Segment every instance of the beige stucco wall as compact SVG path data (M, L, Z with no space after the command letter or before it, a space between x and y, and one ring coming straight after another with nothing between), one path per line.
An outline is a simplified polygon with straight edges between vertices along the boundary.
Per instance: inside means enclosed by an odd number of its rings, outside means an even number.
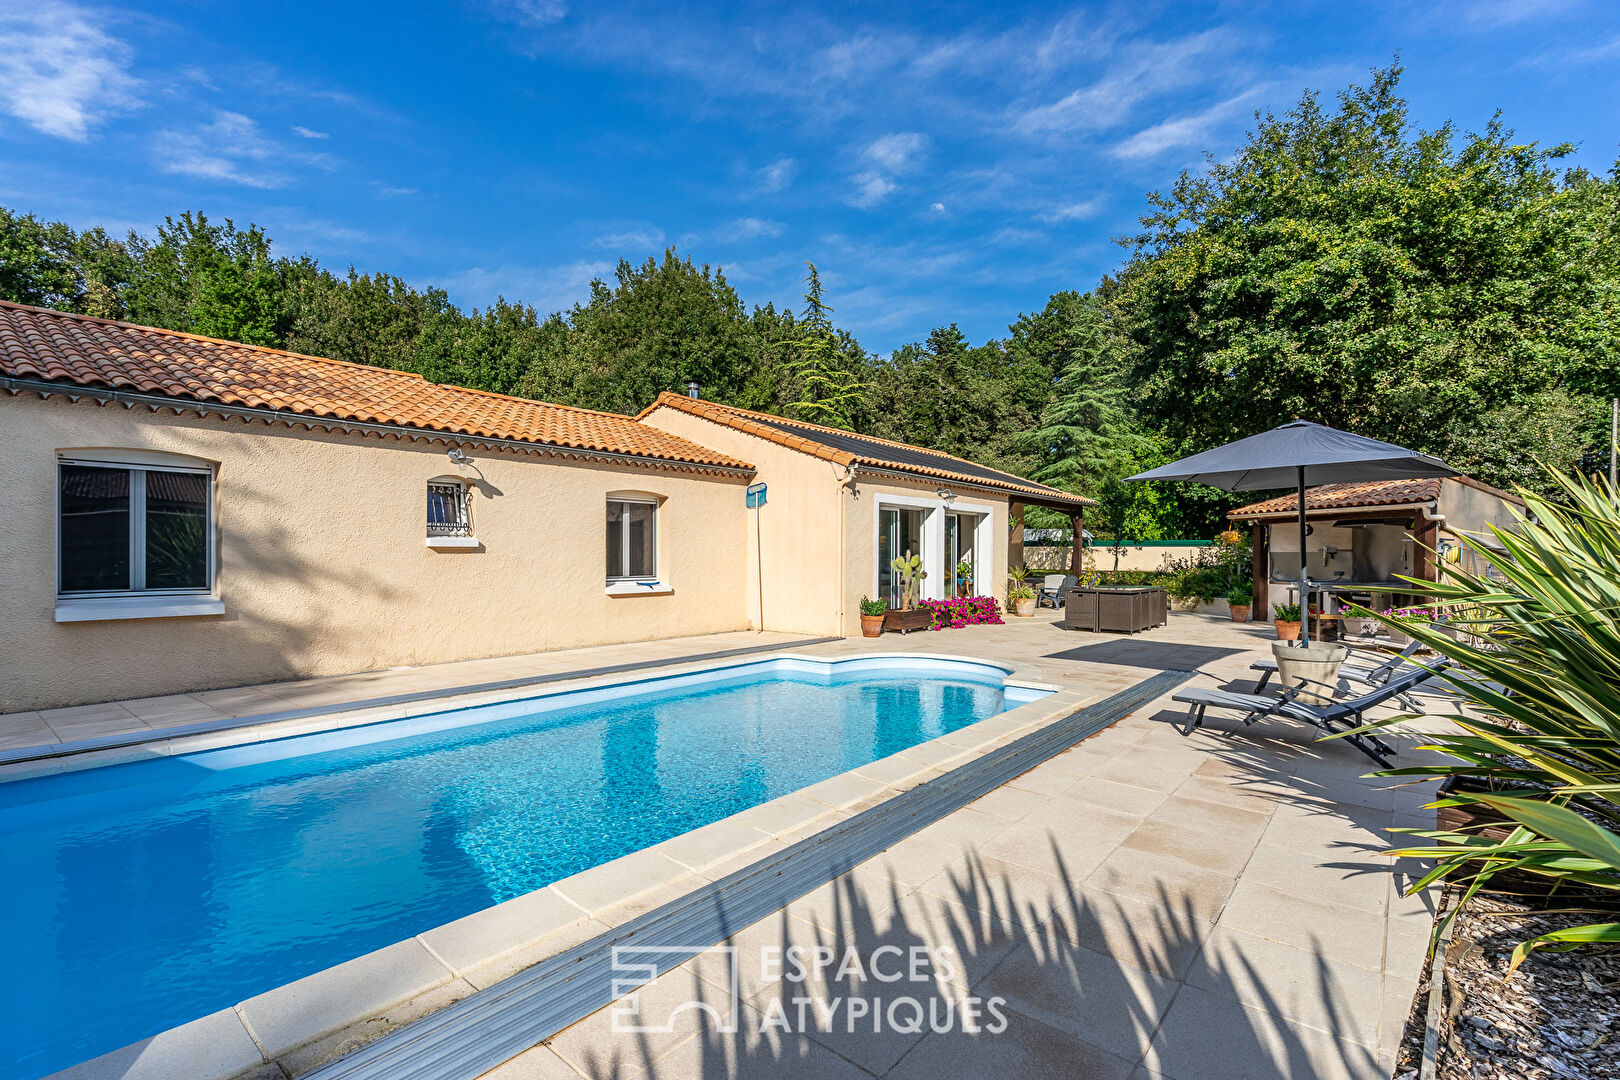
M840 510L845 498L839 491L845 471L837 465L705 419L662 406L648 415L644 422L756 466L755 481L767 484L767 504L756 512L745 509L742 491L736 493L737 513L744 515L746 559L738 559L729 571L746 586L745 615L755 629L817 635L840 635Z
M744 568L749 565L743 479L650 468L591 464L510 451L470 451L477 471L455 469L441 444L309 431L24 396L0 397L0 424L8 454L6 514L0 516L5 601L0 610L0 712L271 680L746 628L749 624ZM217 464L218 586L227 611L221 616L66 623L54 622L56 457L59 449L88 447L156 450L200 458ZM659 495L659 570L673 594L617 598L605 595L605 497L618 489ZM425 546L425 482L457 471L476 483L470 517L482 550L436 553Z
M1513 506L1493 493L1447 479L1443 482L1437 509L1447 518L1444 529L1467 535L1483 534L1489 538L1489 526L1494 525L1505 530L1514 526Z
M1156 571L1164 569L1169 561L1187 558L1212 545L1170 545L1146 543L1124 545L1119 549L1118 569L1122 571ZM1023 550L1026 567L1046 573L1069 573L1073 547L1065 545L1026 545ZM1086 569L1105 571L1115 570L1114 547L1104 544L1095 544L1085 548Z
M955 493L952 509L982 511L989 520L984 533L987 550L980 560L980 591L1005 596L1007 556L1007 498L965 486L857 472L759 437L666 406L650 412L644 422L755 465L757 481L767 484L767 504L747 526L751 554L757 527L762 558L764 630L852 636L859 633L859 600L876 594L876 509L886 495L935 512L948 506L937 494L942 486ZM756 625L762 608L758 583L750 582L748 609ZM936 573L926 585L925 595L934 596L944 587L945 575Z

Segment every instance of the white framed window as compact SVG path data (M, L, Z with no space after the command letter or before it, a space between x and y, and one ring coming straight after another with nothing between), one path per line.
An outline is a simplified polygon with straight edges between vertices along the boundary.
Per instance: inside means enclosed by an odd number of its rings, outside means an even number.
M426 487L426 547L440 551L465 550L477 549L482 545L473 537L470 516L470 491L466 482L455 476L441 476L428 481Z
M655 497L645 496L613 495L608 498L606 512L606 577L610 593L640 593L669 590L659 581L657 523L659 503Z
M215 567L214 474L210 465L160 454L104 452L97 456L61 455L58 459L57 506L57 622L222 613L223 606L214 595Z
M436 536L462 537L471 535L466 486L458 481L434 481L427 484L427 535Z

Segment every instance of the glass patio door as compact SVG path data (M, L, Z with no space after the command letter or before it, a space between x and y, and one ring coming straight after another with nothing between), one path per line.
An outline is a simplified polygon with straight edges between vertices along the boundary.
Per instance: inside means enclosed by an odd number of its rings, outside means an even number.
M921 554L924 512L918 509L880 508L876 556L877 560L879 597L894 607L901 606L903 595L903 583L901 577L892 569L892 560L904 554Z
M975 594L978 569L975 541L979 515L964 513L948 513L945 519L945 539L947 567L952 584L946 594L954 596L969 596Z

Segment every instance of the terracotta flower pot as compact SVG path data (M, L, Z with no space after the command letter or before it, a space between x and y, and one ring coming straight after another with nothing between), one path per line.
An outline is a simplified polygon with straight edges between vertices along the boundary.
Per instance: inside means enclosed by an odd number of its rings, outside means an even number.
M1295 621L1274 620L1274 626L1279 640L1286 641L1298 640L1301 632L1301 622Z
M864 637L873 638L879 637L883 631L885 616L881 615L870 616L862 614L860 618L862 633Z
M1030 618L1034 616L1037 602L1035 598L1019 599L1014 602L1016 616L1021 617Z
M1250 616L1252 605L1242 605L1234 603L1229 603L1230 613L1232 621L1240 623L1246 623L1250 620Z

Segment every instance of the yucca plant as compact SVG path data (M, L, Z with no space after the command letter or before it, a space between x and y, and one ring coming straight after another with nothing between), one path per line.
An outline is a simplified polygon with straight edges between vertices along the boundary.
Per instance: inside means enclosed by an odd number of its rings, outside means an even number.
M1432 861L1432 869L1412 886L1413 892L1443 878L1465 887L1464 901L1497 876L1511 871L1539 875L1555 890L1620 900L1620 587L1620 515L1616 492L1606 482L1556 477L1558 501L1520 490L1528 506L1513 530L1492 529L1492 539L1475 547L1489 569L1478 576L1449 565L1447 581L1421 584L1440 610L1463 614L1469 632L1454 637L1447 621L1399 621L1400 628L1455 664L1442 678L1453 683L1469 710L1453 718L1462 733L1434 736L1427 747L1447 756L1434 764L1380 772L1380 776L1452 776L1476 781L1487 793L1456 792L1434 805L1482 803L1503 813L1515 827L1500 841L1469 831L1400 830L1435 841L1434 846L1403 848L1390 854ZM1520 944L1514 966L1536 948L1570 948L1586 942L1620 942L1620 922L1568 929ZM1393 625L1391 616L1370 613L1372 617Z

